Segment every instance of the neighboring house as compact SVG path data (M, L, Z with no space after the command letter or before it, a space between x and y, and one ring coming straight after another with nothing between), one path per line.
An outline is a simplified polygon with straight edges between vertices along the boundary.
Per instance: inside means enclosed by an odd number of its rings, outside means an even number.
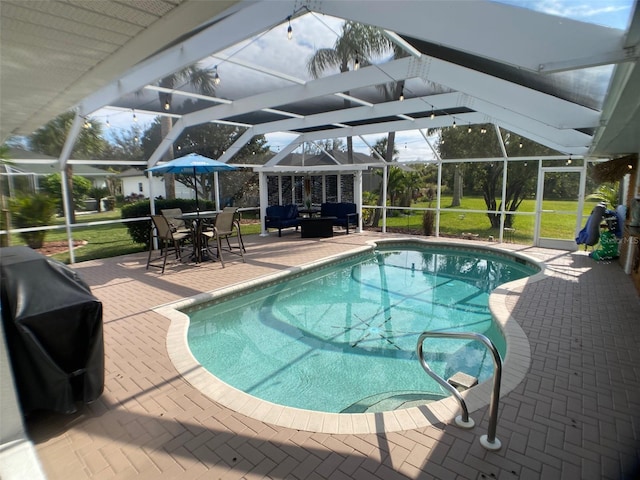
M121 183L121 191L119 193L126 197L136 197L148 198L150 194L150 188L148 176L144 170L131 168L117 175ZM163 176L154 175L152 178L152 193L154 197L166 197L165 185ZM175 188L176 198L189 199L195 199L195 194L194 190L178 182L175 182Z
M19 185L25 185L25 179L31 191L38 191L40 188L40 182L44 177L59 172L56 158L22 149L18 148L9 148L7 163L0 168L0 175L6 178L6 184L3 180L3 185L7 185L9 196L13 196L18 178L23 178ZM73 176L81 176L91 181L93 186L97 188L105 188L107 185L107 178L115 175L114 173L89 165L73 164Z

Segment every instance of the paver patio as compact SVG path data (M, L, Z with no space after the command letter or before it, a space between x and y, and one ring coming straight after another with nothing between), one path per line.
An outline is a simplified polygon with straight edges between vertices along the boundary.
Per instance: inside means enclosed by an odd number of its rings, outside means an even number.
M506 294L505 303L528 337L531 349L531 365L523 381L501 399L497 435L503 446L497 453L484 450L477 439L487 430L488 407L471 412L477 427L465 431L449 423L389 433L367 434L324 434L286 428L255 420L216 403L181 378L168 356L166 342L169 320L153 311L154 307L357 248L382 235L373 233L341 235L326 239L301 239L297 232L277 237L246 236L247 263L230 256L223 270L219 263L168 266L165 274L145 269L146 253L81 263L74 266L103 303L106 365L104 394L95 402L68 416L40 412L27 420L27 427L49 479L120 478L285 479L392 479L399 478L480 479L634 479L640 458L640 300L631 282L617 262L595 262L583 252L570 253L511 244L501 245L546 262L548 277Z

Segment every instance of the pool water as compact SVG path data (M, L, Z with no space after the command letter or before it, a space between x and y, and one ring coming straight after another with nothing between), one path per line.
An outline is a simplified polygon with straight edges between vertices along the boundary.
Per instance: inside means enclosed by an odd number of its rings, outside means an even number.
M471 331L485 334L495 343L504 358L506 344L488 309L488 294L498 285L536 273L535 267L501 256L467 249L419 248L396 249L383 248L294 277L290 280L209 304L191 311L188 342L193 355L206 369L231 386L264 400L287 406L327 412L371 412L405 408L446 396L442 388L422 370L416 355L416 342L421 333L428 330ZM491 376L493 369L492 357L481 343L455 339L427 339L424 344L425 357L432 368L446 379L460 371L483 380Z

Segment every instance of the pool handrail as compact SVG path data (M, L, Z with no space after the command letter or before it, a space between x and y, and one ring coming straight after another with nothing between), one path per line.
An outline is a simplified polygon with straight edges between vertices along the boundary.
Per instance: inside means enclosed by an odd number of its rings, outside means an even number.
M429 331L421 333L417 343L417 352L420 363L425 372L450 392L459 401L463 415L456 417L455 421L458 426L462 428L473 428L474 424L473 420L469 417L468 410L465 400L457 389L443 378L433 371L425 360L423 352L423 344L425 339L431 337L468 339L478 341L484 344L492 353L494 364L494 375L493 388L490 403L488 433L480 437L480 442L483 447L489 450L498 450L502 447L500 440L496 438L498 405L499 401L502 370L502 361L499 352L491 340L482 334L475 332L456 332Z

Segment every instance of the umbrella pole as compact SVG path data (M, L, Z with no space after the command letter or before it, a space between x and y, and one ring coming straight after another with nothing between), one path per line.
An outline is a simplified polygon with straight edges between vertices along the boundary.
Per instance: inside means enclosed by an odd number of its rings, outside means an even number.
M195 194L196 212L200 213L199 212L199 203L198 198L197 181L196 168L195 166L193 167L194 183Z

